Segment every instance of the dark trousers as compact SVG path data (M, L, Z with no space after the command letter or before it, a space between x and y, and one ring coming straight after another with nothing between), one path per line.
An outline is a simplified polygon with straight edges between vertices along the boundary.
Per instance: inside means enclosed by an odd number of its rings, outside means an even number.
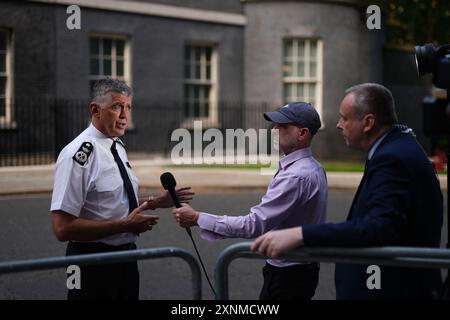
M313 297L318 284L319 272L319 267L317 263L295 265L286 267L276 267L267 263L263 268L264 283L260 295L260 300L309 300Z
M139 297L139 275L137 261L119 263L85 266L80 266L81 276L81 289L68 289L68 300L137 300ZM75 255L128 250L136 250L136 245L132 243L117 246L113 246L98 242L96 243L69 242L67 246L66 256Z

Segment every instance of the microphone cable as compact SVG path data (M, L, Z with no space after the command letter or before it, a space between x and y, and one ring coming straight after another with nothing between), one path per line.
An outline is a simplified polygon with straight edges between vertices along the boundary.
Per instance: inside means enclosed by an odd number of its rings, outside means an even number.
M190 228L185 228L191 240L198 258L202 268L205 276L212 291L215 297L216 295L216 293L212 284L210 280L206 270L200 254L198 250L195 242L192 236L192 232L191 232Z

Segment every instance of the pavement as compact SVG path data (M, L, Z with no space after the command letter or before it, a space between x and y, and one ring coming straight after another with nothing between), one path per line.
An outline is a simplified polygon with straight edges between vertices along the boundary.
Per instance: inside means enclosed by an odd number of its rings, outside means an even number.
M262 175L259 169L227 168L215 168L195 167L178 166L171 164L170 160L164 159L154 159L150 160L138 160L130 161L133 167L133 171L138 178L141 192L162 190L159 177L163 172L170 171L174 175L178 185L190 186L197 192L239 191L249 190L266 189L273 175ZM48 193L52 192L54 173L54 164L48 165L0 167L0 195ZM356 190L363 173L345 172L327 172L328 184L330 189L336 190ZM447 192L447 175L439 175L442 192Z

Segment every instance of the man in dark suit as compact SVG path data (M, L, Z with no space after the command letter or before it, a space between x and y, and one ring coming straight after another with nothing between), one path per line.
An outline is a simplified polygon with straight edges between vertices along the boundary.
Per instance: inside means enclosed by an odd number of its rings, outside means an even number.
M340 118L336 128L341 130L347 145L368 153L364 174L353 201L346 222L334 224L311 225L270 232L256 239L252 246L252 250L272 257L276 257L301 245L310 246L408 246L439 247L443 215L443 199L438 180L430 162L409 128L397 124L397 119L393 97L389 90L381 85L367 83L348 88L340 106ZM336 264L335 279L337 299L434 299L442 284L440 271L436 269L426 269L380 266L381 288L369 288L367 282L369 275L367 265L349 264Z

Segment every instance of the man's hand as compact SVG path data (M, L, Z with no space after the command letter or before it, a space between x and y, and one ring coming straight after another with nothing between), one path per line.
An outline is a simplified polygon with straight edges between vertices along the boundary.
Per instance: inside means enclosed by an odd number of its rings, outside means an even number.
M169 208L174 206L174 204L169 192L166 189L166 191L162 193L155 197L154 202L155 200L155 208ZM189 203L189 200L192 200L195 193L191 191L190 192L191 187L182 187L174 189L176 190L176 192L177 196L181 204L182 203Z
M173 209L173 213L176 220L180 227L185 227L183 228L189 227L196 226L199 215L199 212L195 211L193 208L186 204L182 204L182 207L180 208Z
M124 227L126 232L141 233L152 230L152 226L156 224L159 217L154 215L145 215L141 213L147 206L147 202L143 202L139 207L132 211L124 221Z
M271 231L257 238L253 243L251 247L251 250L260 254L273 258L277 258L282 255L298 247L303 245L303 236L301 227L297 227L293 228L285 229L281 230Z

